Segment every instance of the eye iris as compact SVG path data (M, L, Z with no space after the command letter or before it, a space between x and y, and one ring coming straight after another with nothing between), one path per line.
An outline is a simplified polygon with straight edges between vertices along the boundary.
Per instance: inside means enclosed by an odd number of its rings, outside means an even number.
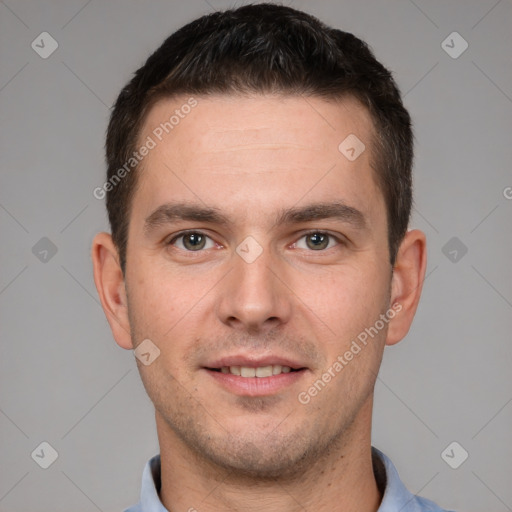
M315 250L327 248L329 239L327 235L320 233L314 233L306 237L308 247Z
M191 233L183 236L183 245L189 250L195 251L204 248L205 244L205 237L198 233Z

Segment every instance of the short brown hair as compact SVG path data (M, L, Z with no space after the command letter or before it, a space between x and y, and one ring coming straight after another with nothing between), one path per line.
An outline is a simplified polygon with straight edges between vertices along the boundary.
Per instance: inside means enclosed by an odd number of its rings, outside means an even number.
M262 3L214 13L198 18L172 34L147 60L121 92L115 104L109 123L106 142L107 180L111 180L133 155L144 120L148 112L158 99L185 94L203 95L214 94L273 93L335 99L351 96L360 101L370 112L375 130L372 155L376 178L386 202L390 261L393 266L401 240L407 231L412 203L413 136L410 117L402 102L398 88L390 72L376 59L366 43L351 34L327 26L309 14L281 5ZM128 228L132 200L137 183L136 172L129 172L107 192L106 204L114 242L119 252L121 268L125 271Z

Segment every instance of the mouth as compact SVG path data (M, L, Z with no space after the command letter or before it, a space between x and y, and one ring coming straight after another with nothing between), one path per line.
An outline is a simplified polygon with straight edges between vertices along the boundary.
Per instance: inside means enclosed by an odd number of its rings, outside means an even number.
M222 360L202 368L212 379L214 383L230 393L240 396L258 397L275 395L285 391L302 379L309 370L297 363L285 360L273 361L252 361L245 358L242 362L239 357L237 360Z
M294 368L284 365L274 364L276 365L270 365L254 367L246 366L240 366L236 365L232 366L223 366L219 368L205 368L208 370L225 374L229 374L242 377L243 378L262 378L271 377L287 373L298 372L306 368Z

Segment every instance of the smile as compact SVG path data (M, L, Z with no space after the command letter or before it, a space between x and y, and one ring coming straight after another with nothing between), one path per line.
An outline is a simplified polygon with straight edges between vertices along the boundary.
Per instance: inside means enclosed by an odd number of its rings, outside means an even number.
M289 373L293 371L297 371L288 366L278 365L268 365L266 366L255 367L239 366L225 366L218 369L210 369L214 371L219 371L224 374L230 374L247 378L259 378L270 377L284 373Z
M302 379L309 370L305 368L294 369L289 366L277 365L269 365L256 367L240 366L232 365L234 366L223 366L219 368L203 368L213 381L222 388L230 393L241 396L260 397L274 395L285 391L292 386L299 386L298 381Z

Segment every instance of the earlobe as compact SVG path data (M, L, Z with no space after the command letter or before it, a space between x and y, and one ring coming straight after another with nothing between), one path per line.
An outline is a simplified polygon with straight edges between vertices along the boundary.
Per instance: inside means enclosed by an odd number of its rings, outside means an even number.
M110 234L106 233L99 233L94 238L91 251L94 271L94 280L104 312L110 325L115 340L117 344L126 349L133 349L131 338L124 278L121 268L119 264L118 252Z
M398 304L399 311L392 320L389 325L386 341L386 345L393 345L400 341L408 332L418 306L426 270L426 238L423 232L419 230L412 230L407 232L400 246L393 271L391 295L391 305Z

